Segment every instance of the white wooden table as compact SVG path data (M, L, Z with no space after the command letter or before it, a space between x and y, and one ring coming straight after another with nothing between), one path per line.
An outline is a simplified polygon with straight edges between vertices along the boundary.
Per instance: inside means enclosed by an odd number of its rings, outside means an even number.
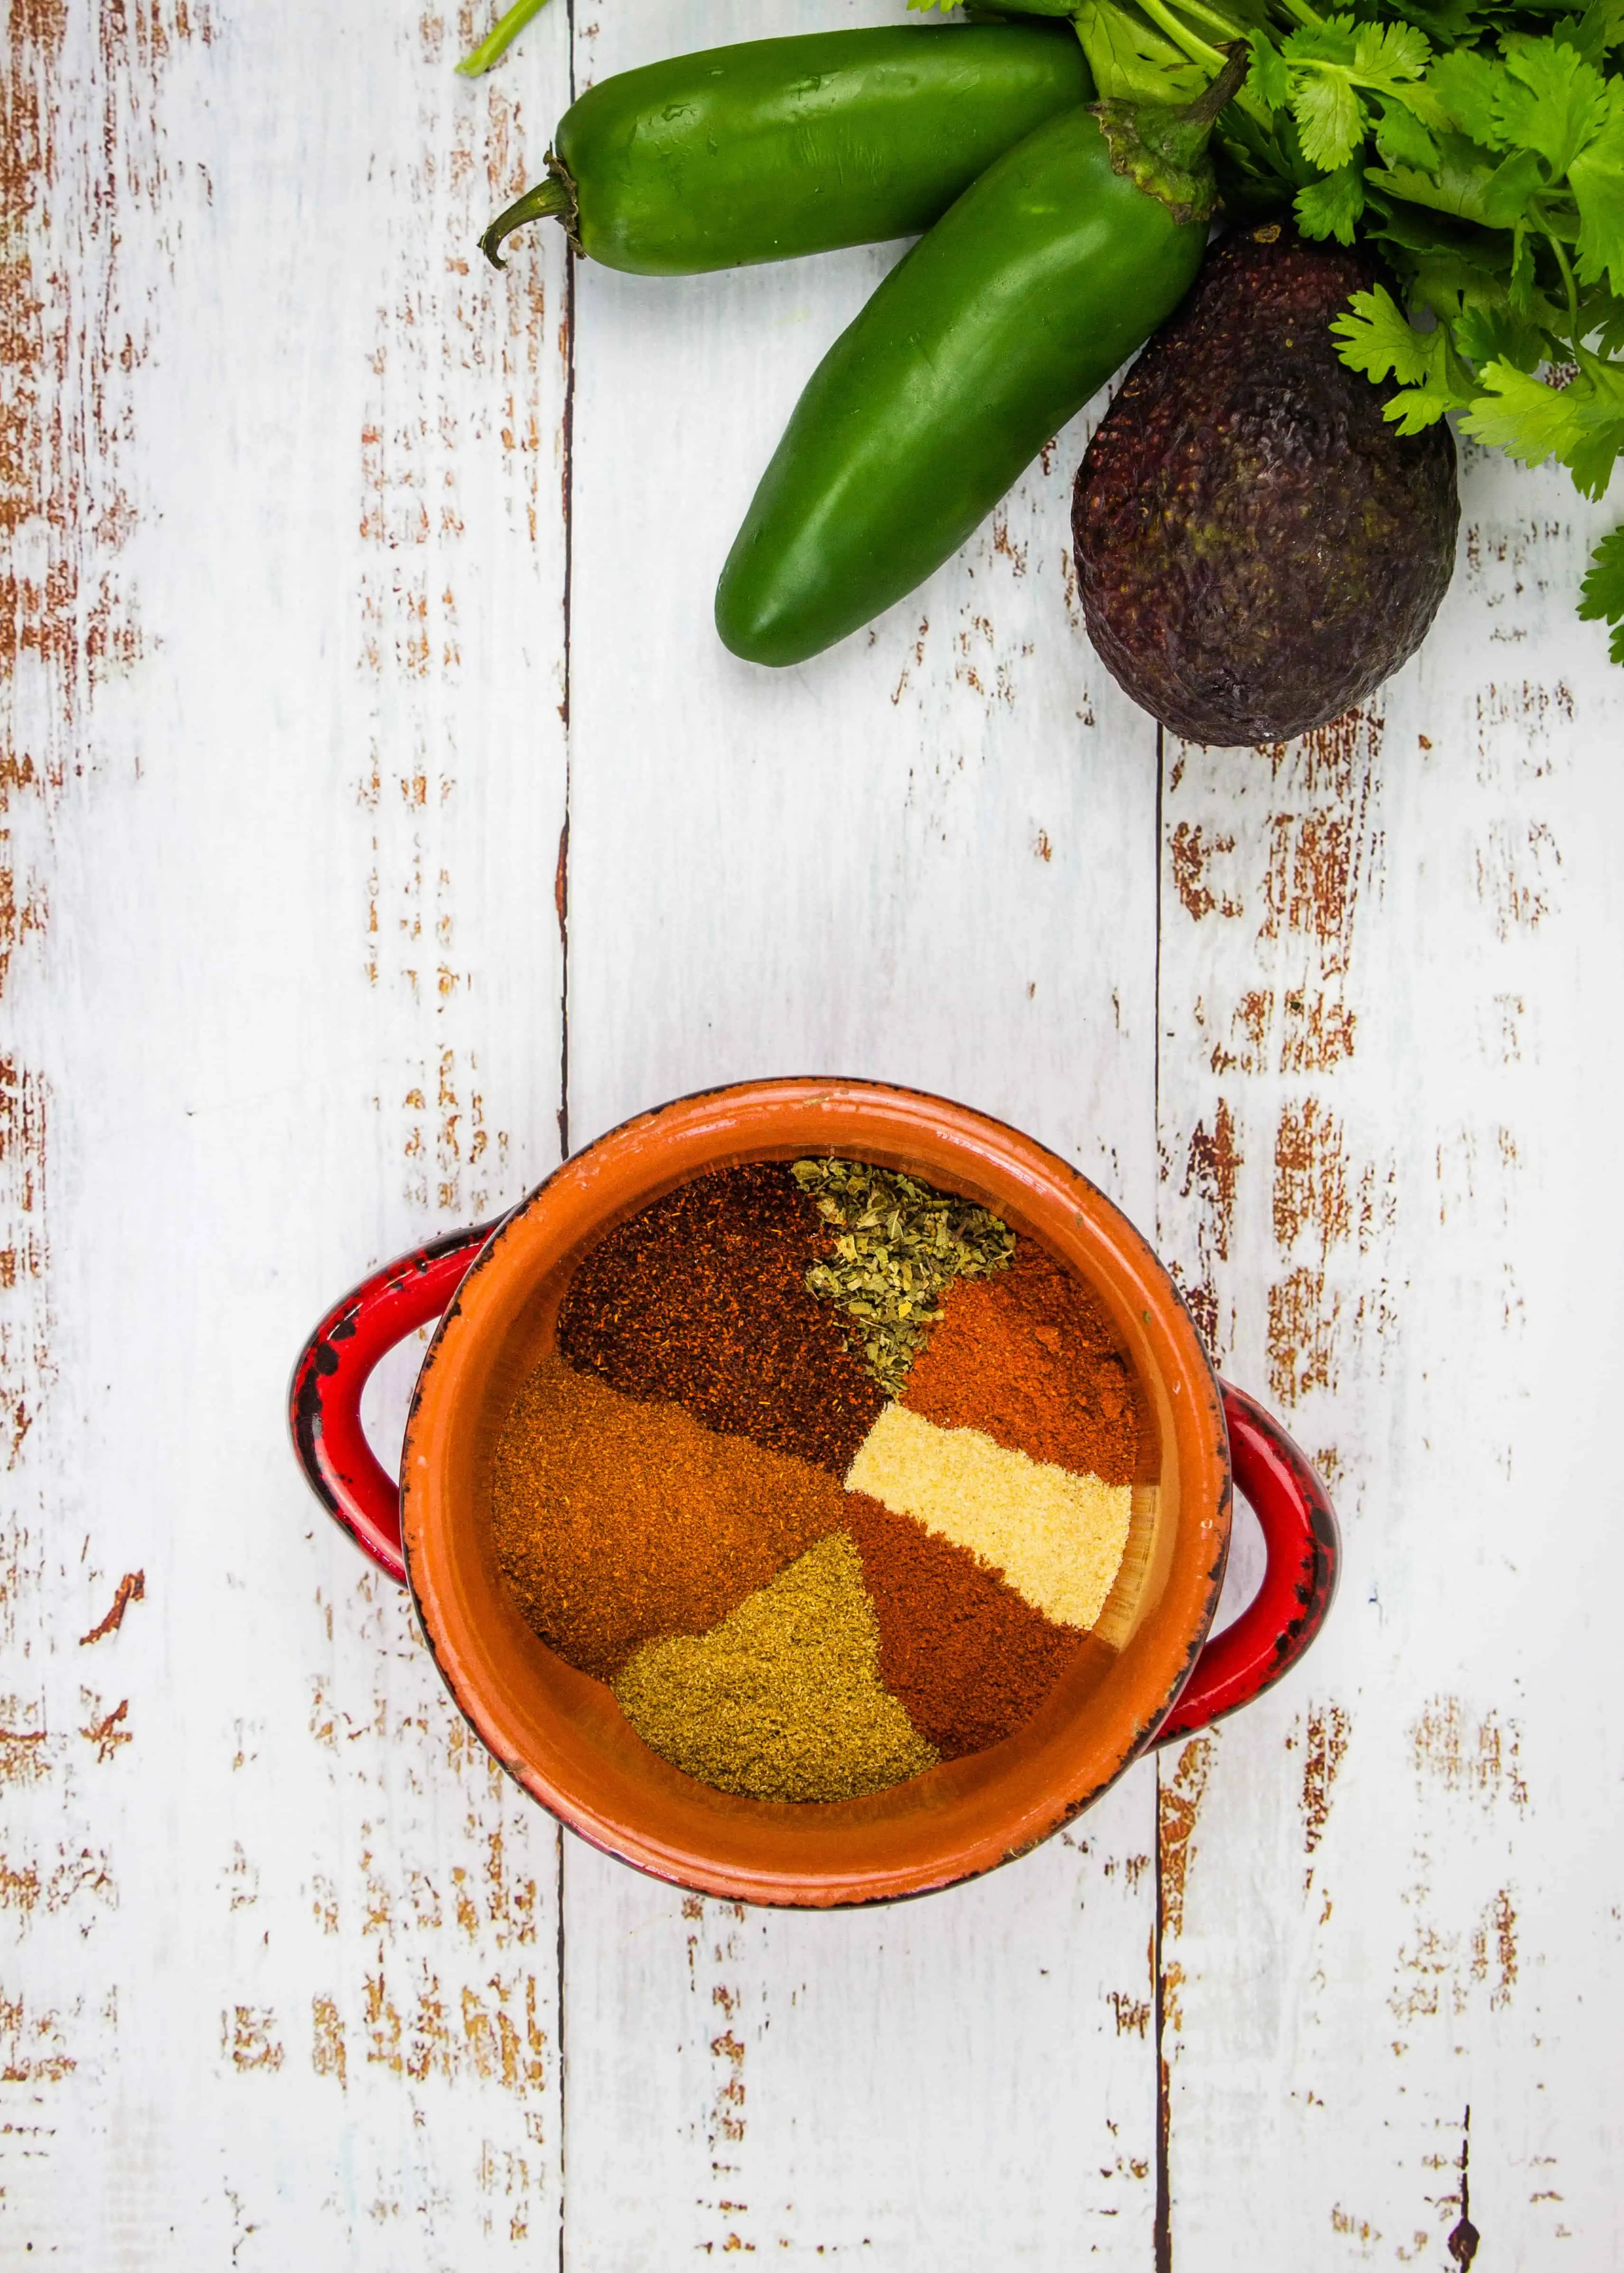
M1624 2263L1620 2171L1619 1302L1619 896L1624 685L1571 596L1605 512L1468 450L1460 571L1427 647L1356 725L1255 754L1163 746L1086 647L1066 548L1081 421L964 554L864 639L782 677L735 664L710 632L715 572L801 381L895 251L667 284L567 267L557 229L530 231L498 280L474 238L539 164L571 88L663 51L896 14L883 0L559 0L485 82L451 74L475 19L373 0L11 0L4 123L0 1229L1 1644L0 2261L86 2270L640 2273L729 2254L921 2273L1104 2264L1144 2273L1463 2266L1599 2273ZM1255 1709L1132 1774L1066 1837L969 1890L862 1916L782 1916L685 1898L560 1837L463 1733L393 1587L370 1573L304 1491L282 1429L286 1370L317 1312L378 1260L513 1201L574 1146L641 1106L724 1078L795 1070L880 1076L959 1096L1039 1135L1116 1196L1176 1269L1224 1370L1279 1408L1333 1486L1347 1542L1341 1600L1307 1664ZM378 1389L378 1442L398 1428L412 1352ZM1243 1519L1231 1599L1257 1568Z

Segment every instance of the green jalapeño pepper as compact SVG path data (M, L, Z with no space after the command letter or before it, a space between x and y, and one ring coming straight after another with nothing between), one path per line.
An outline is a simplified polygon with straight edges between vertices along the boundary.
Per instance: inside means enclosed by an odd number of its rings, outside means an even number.
M792 257L923 232L994 159L1052 116L1088 101L1093 91L1086 63L1070 26L884 26L760 41L676 57L603 79L573 105L558 124L546 177L498 216L481 238L482 250L500 268L498 247L514 228L550 214L561 219L576 250L613 268L650 274L689 274Z
M721 575L715 617L722 641L740 657L775 666L802 662L861 626L913 589L965 541L1043 447L1176 307L1194 279L1204 252L1215 191L1205 148L1212 120L1244 77L1244 54L1186 111L1106 104L1059 115L996 161L888 275L812 375L760 485Z

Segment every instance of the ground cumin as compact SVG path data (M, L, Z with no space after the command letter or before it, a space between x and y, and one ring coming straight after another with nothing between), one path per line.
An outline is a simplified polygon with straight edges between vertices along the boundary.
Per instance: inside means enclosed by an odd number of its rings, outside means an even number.
M534 1631L578 1669L611 1682L632 1650L651 1637L704 1632L842 1522L844 1494L825 1470L703 1427L678 1407L632 1399L549 1356L519 1392L495 1450L491 1482L492 1520L498 1564Z
M770 1584L756 1591L708 1633L650 1642L634 1654L615 1684L615 1693L632 1725L661 1756L715 1788L761 1799L802 1803L848 1799L887 1788L936 1766L939 1756L881 1682L879 1636L857 1551L849 1536L836 1533L812 1549Z
M797 1189L786 1165L763 1162L717 1171L685 1184L609 1233L579 1266L560 1312L557 1343L565 1361L634 1398L670 1400L711 1428L812 1462L840 1478L886 1399L883 1392L848 1347L841 1315L807 1291L805 1274L824 1236L815 1204Z
M1159 1448L1149 1404L1103 1309L1082 1284L1029 1238L1022 1238L1007 1269L992 1279L955 1282L942 1297L942 1318L911 1369L901 1400L906 1408L949 1429L974 1428L1007 1448L1114 1485L1155 1480L1159 1471Z

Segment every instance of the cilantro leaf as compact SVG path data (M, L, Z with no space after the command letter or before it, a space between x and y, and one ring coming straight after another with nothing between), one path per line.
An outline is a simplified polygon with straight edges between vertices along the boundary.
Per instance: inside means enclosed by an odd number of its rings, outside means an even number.
M1410 437L1441 421L1449 411L1463 409L1472 398L1444 379L1430 377L1422 386L1399 390L1383 409L1384 419L1396 426L1401 435Z
M1418 259L1439 254L1450 262L1458 262L1482 277L1504 278L1510 267L1510 249L1502 233L1496 233L1396 199L1385 186L1381 169L1366 168L1367 211L1363 231Z
M1514 153L1504 159L1483 189L1483 219L1487 226L1497 228L1514 227L1526 216L1531 202L1544 186L1539 159L1534 152L1526 150Z
M1349 311L1333 319L1331 326L1343 361L1378 382L1390 375L1400 382L1399 389L1384 407L1384 417L1407 436L1435 424L1452 409L1465 409L1474 399L1472 374L1454 349L1448 328L1441 324L1427 334L1415 330L1382 286L1352 295Z
M1583 440L1573 450L1566 462L1575 487L1584 495L1597 500L1605 493L1620 450L1624 448L1624 421L1615 421L1609 426L1598 425L1595 431L1588 431Z
M1538 40L1512 35L1502 41L1509 78L1500 92L1499 110L1504 132L1521 148L1538 152L1548 163L1554 180L1566 176L1574 160L1605 124L1610 109L1609 89L1600 72L1573 49L1549 37Z
M1534 371L1547 355L1545 327L1515 315L1508 307L1496 308L1478 305L1464 307L1450 324L1457 349L1472 363L1480 365L1501 360L1526 372Z
M1345 15L1334 15L1294 30L1283 43L1282 53L1291 64L1329 64L1351 70L1354 61L1354 19Z
M1612 404L1614 416L1624 417L1624 366L1609 364L1583 348L1578 352L1579 368L1595 387L1599 398Z
M1558 390L1502 360L1486 364L1480 377L1487 392L1463 421L1466 430L1486 444L1500 446L1525 464L1536 467L1553 456L1564 460L1584 439L1584 421L1568 390Z
M1418 79L1423 76L1433 56L1430 42L1420 30L1407 23L1362 24L1355 34L1353 67L1360 79L1377 86Z
M1589 63L1602 65L1608 49L1624 41L1624 0L1591 0L1581 17L1563 17L1552 26L1553 36L1580 53Z
M1364 209L1366 195L1362 169L1356 164L1349 164L1299 190L1293 204L1302 234L1315 240L1333 236L1343 244L1351 246L1355 241L1355 224Z
M1576 269L1581 281L1593 284L1606 276L1614 293L1624 297L1624 83L1615 79L1609 84L1609 116L1589 146L1573 161L1568 169L1569 185L1579 210L1580 224L1576 247Z
M1277 47L1263 34L1254 32L1250 35L1251 67L1246 86L1270 112L1287 107L1291 91L1290 71Z
M1349 310L1333 318L1330 328L1340 342L1338 353L1343 363L1377 382L1393 375L1401 384L1417 384L1426 376L1428 366L1426 337L1416 331L1385 287L1378 284L1371 289L1356 291L1351 297Z
M1436 172L1440 162L1438 146L1433 134L1400 98L1383 98L1375 132L1377 151L1387 167L1409 167L1429 174Z
M1578 615L1584 620L1605 620L1613 626L1610 647L1611 660L1624 665L1624 524L1602 540L1592 553L1590 565L1582 584Z
M1406 201L1484 226L1496 225L1491 217L1490 193L1504 168L1497 168L1492 155L1465 136L1448 131L1437 139L1438 164L1427 173L1406 166L1371 171L1372 182ZM1538 161L1525 154L1509 161L1512 165L1532 164L1537 170ZM1507 203L1503 196L1493 210L1497 216Z
M1583 375L1560 391L1502 360L1486 364L1479 378L1485 389L1462 423L1480 441L1500 446L1525 464L1537 465L1553 456L1568 468L1577 486L1586 494L1598 497L1605 487L1614 461L1624 445L1624 400L1612 400Z
M1456 325L1464 311L1483 307L1501 307L1506 298L1501 280L1465 257L1457 247L1441 245L1412 255L1407 268L1412 306L1429 310L1439 321Z
M1298 124L1304 153L1313 164L1328 173L1341 168L1351 159L1365 139L1365 121L1355 91L1344 73L1316 73L1303 76L1293 87L1291 109Z
M1501 97L1510 79L1503 65L1473 50L1457 49L1440 56L1428 76L1428 86L1461 132L1488 149L1511 146L1501 123Z

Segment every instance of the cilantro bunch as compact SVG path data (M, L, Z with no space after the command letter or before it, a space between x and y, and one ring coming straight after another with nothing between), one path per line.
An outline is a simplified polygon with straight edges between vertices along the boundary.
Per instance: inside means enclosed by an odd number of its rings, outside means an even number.
M1247 81L1220 122L1214 146L1226 210L1242 218L1290 205L1306 236L1373 244L1397 288L1359 291L1334 326L1343 362L1377 381L1397 381L1384 415L1409 434L1456 412L1465 432L1530 466L1557 458L1585 497L1601 499L1624 446L1624 0L1594 0L1578 15L1554 0L1353 0L1351 9L1321 14L1306 0L999 0L999 12L1071 17L1104 100L1180 103L1194 99L1239 39L1252 50ZM1612 659L1624 664L1624 526L1602 540L1583 583L1580 615L1612 623Z

